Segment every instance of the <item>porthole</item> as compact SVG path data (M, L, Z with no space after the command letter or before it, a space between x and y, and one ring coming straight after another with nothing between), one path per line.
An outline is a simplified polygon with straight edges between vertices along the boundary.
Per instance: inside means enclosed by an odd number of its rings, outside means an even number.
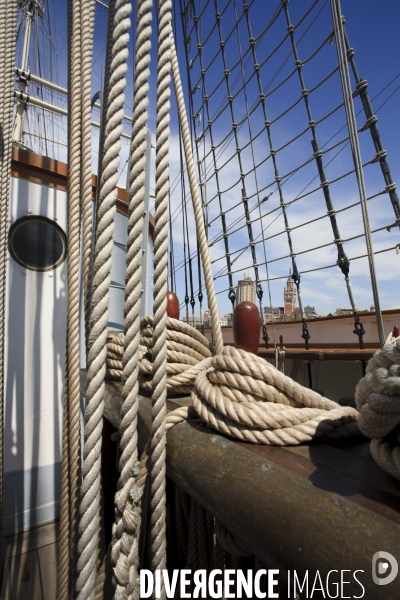
M36 271L47 271L52 270L59 266L65 259L66 255L66 236L62 229L54 222L47 218L39 216L31 216L18 219L11 227L9 233L9 251L13 258L21 265L28 269Z

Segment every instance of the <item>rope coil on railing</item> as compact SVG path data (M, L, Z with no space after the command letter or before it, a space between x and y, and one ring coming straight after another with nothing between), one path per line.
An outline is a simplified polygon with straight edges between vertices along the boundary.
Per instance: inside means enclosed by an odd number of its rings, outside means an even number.
M191 326L181 321L167 317L167 380L166 384L168 395L189 394L193 388L195 378L201 367L197 367L203 360L212 356L209 343L203 335ZM152 392L152 362L153 334L153 324L154 320L152 316L146 316L141 319L140 327L141 331L139 368L140 372L139 381L140 387L148 392ZM124 334L118 334L113 337L111 336L107 344L107 377L116 380L120 380L122 373L122 356L124 340Z
M167 385L169 390L185 393L190 389L193 403L193 408L202 421L223 434L249 442L271 445L295 445L315 438L326 437L335 439L359 434L357 423L358 412L354 408L343 407L313 391L298 384L264 360L245 351L228 346L224 348L222 354L204 359L195 365L190 365L178 375L174 374L175 367L171 369L172 374ZM151 331L149 327L149 334L140 338L145 344L143 358L151 349ZM146 361L140 371L148 373ZM146 317L141 321L151 323L151 317ZM200 336L198 332L189 326L184 325ZM118 344L108 344L114 349ZM121 344L121 336L115 339Z
M370 447L371 455L381 468L396 478L400 480L400 345L400 337L394 338L390 335L386 344L369 360L365 377L361 379L356 388L355 395L357 407L360 411L359 422L360 429L363 434L372 439Z

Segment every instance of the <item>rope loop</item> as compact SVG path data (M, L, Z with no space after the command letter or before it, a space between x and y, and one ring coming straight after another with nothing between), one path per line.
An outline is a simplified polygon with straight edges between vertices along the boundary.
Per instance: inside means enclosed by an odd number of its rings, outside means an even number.
M361 432L372 439L370 447L371 455L381 468L396 478L400 479L400 347L400 337L394 338L391 333L384 347L375 353L368 363L365 377L361 379L356 388L355 397L357 406L360 411L359 424Z

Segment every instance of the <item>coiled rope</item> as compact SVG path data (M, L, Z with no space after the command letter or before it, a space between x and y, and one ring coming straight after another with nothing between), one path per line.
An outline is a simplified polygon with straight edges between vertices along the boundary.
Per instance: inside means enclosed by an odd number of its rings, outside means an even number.
M202 361L212 356L209 342L200 332L184 322L168 317L167 322L167 335L166 339L167 359L167 375L166 386L168 395L173 396L181 394L191 394L195 379L200 370L205 368ZM149 315L142 318L140 322L140 334L139 363L138 367L140 372L139 381L140 387L147 392L152 392L153 370L152 366L153 344L153 317ZM109 338L107 345L107 377L116 380L120 380L122 376L122 358L124 342L124 334L119 334Z
M295 382L263 359L245 351L227 345L220 355L206 358L176 375L172 372L167 385L170 392L185 393L190 390L193 403L193 409L201 420L217 431L243 441L271 445L296 445L316 438L327 437L333 439L360 434L357 423L358 411L350 407L341 407L336 403ZM146 350L141 359L140 370L148 373L147 354L151 355L151 328L149 334L140 338L146 342ZM194 334L202 335L188 325L175 321L180 325L193 330ZM145 317L141 322L151 324L151 317ZM176 331L170 327L167 332L174 337ZM148 384L151 390L151 380L145 380L144 385ZM187 360L191 356L180 353ZM175 324L173 319L168 319L169 323ZM171 350L171 360L174 354Z
M358 413L354 408L342 407L313 391L298 384L261 358L255 356L245 351L226 346L221 354L210 359L210 367L200 372L195 381L194 389L191 394L194 408L201 420L220 432L244 441L269 445L295 445L320 437L339 438L358 434L357 418Z
M356 388L355 395L357 407L360 411L359 426L362 433L372 439L370 446L370 451L373 458L380 467L394 477L400 480L400 345L400 337L394 338L390 337L387 343L369 360L365 377L361 379Z

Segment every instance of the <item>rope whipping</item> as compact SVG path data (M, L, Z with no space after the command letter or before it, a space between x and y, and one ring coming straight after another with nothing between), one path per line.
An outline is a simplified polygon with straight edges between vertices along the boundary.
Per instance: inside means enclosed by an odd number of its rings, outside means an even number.
M57 597L61 600L68 600L76 568L76 542L78 522L79 490L81 472L80 455L81 432L80 427L80 352L79 327L80 262L81 178L81 128L82 124L81 83L81 3L77 0L72 0L68 5L68 163L67 169L68 183L68 275L68 303L65 377L63 417L62 468L61 485L60 522L60 535L57 590Z
M105 81L110 81L104 93L105 101L104 109L106 124L97 204L96 233L93 266L92 303L89 337L90 344L87 363L86 402L83 458L79 530L78 559L76 587L77 599L84 600L94 597L97 551L99 539L101 443L106 347L111 259L113 243L114 219L116 208L119 156L121 141L125 80L127 65L130 20L131 6L127 0L111 0L108 13L107 57Z
M185 156L196 224L196 228L202 261L206 290L212 323L213 339L217 354L221 353L223 346L222 334L220 324L209 255L208 250L208 246L204 223L200 198L198 192L191 143L190 134L185 107L183 92L174 41L172 37L171 46L171 51L172 71L175 91L178 108L178 113L183 137Z
M336 44L344 100L350 140L353 158L359 191L364 228L370 274L380 345L383 346L385 341L376 275L371 231L370 227L362 163L357 130L357 126L354 108L348 63L345 38L343 24L343 19L341 11L340 0L331 0L331 9L335 32Z
M4 418L5 396L5 374L4 367L5 345L5 333L6 321L5 317L6 305L7 266L8 236L8 222L12 149L13 103L14 72L15 60L17 3L13 0L7 0L0 5L0 60L2 65L0 79L0 205L0 586L2 581L4 560L3 553L3 487L4 465Z
M115 501L115 522L113 527L111 559L114 571L115 599L129 598L140 598L137 582L139 565L140 494L132 494L131 490L135 490L138 459L137 448L137 427L140 326L140 320L143 228L144 218L146 139L148 112L149 69L151 41L152 0L140 0L137 6L137 19L135 65L134 99L131 150L130 187L126 271L124 336L116 338L122 342L121 373L123 382L120 433L120 457L119 466L120 474ZM107 344L107 368L109 360L108 353L111 347Z
M366 374L357 385L355 393L356 404L360 412L359 419L359 426L362 433L372 439L370 446L370 451L373 458L380 467L395 478L400 480L400 337L393 338L391 334L382 349L377 351L369 361L366 370Z

